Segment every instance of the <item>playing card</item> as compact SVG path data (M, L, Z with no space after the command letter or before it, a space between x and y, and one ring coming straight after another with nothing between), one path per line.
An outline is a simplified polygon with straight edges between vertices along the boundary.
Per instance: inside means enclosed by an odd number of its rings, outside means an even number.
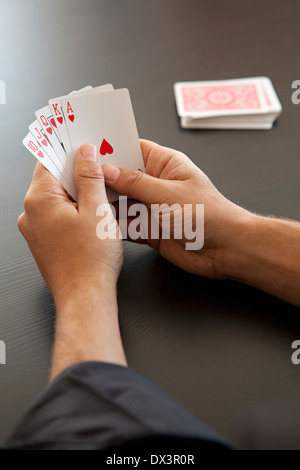
M51 99L48 102L52 114L57 126L57 133L61 138L60 133L60 127L63 123L64 121L64 117L62 112L60 100L66 96L67 95L64 95L59 97ZM92 87L91 86L87 86L83 88L77 91L76 89L69 94L73 94L83 92L92 89Z
M273 125L273 119L270 119L269 114L267 119L258 119L257 115L250 116L225 116L196 119L185 117L181 117L181 127L191 129L250 129L263 130L272 129Z
M268 109L268 112L272 112L280 114L282 110L282 106L277 95L271 80L267 77L261 77L259 78L258 78L260 86L264 95Z
M35 156L47 169L57 180L61 182L64 187L72 197L76 196L75 186L73 180L67 180L61 173L52 161L32 134L29 132L23 140L23 145L29 150L31 154Z
M178 112L179 116L184 117L196 118L218 116L234 115L257 114L262 114L268 112L272 109L282 109L276 95L273 91L273 87L269 79L265 77L250 78L218 81L188 82L179 82L174 85L175 94Z
M23 140L23 145L48 169L55 178L60 179L61 175L59 171L55 165L44 151L38 142L33 135L29 132Z
M27 149L43 163L46 168L60 181L72 197L76 200L76 190L74 178L74 163L76 154L80 146L86 142L92 142L97 146L102 163L109 162L132 169L144 171L145 169L132 107L128 90L124 89L115 91L110 83L93 89L90 86L78 91L74 91L69 95L49 100L49 104L36 112L37 119L29 127L30 132L23 142ZM117 195L107 187L107 194L110 202L119 199ZM63 146L65 142L68 150L67 155Z
M73 151L71 162L73 168L76 153L80 146L86 142L94 143L97 146L102 163L108 162L131 169L144 171L144 163L134 116L128 89L122 89L114 91L90 93L80 96L73 95L62 100L63 109L66 109L66 116L72 116L72 119L66 119L66 123L71 144Z
M66 100L66 106L64 111L62 104L62 99L64 98L67 100L67 97L73 95L81 95L95 92L100 91L104 92L113 90L113 86L110 84L100 86L93 89L91 86L86 87L80 90L72 92L71 94L49 101L49 106L53 109L53 113L56 115L59 120L57 126L59 130L62 142L67 156L72 154L72 149L69 138L68 132L65 121L68 117L67 111L71 111L68 102Z
M53 116L52 112L48 105L35 112L35 114L37 119L42 127L56 154L63 166L66 162L66 154L58 136L57 127L56 122Z
M59 159L57 157L55 152L43 130L41 126L37 120L36 120L31 124L29 126L29 130L30 132L40 145L45 152L49 157L50 159L58 169L61 172L63 172L63 166Z
M65 95L57 98L50 99L48 103L51 112L56 124L56 129L55 127L56 132L59 137L60 141L63 145L66 155L70 154L72 151L69 140L65 123L63 112L61 105L61 99L65 97ZM77 91L75 90L69 94L79 93L87 91L92 89L92 86L87 86Z

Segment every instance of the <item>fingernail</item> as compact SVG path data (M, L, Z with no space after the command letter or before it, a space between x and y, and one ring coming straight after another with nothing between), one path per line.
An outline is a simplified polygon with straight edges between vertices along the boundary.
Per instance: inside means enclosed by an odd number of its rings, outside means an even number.
M81 153L82 159L92 161L96 161L98 160L98 156L97 154L98 152L96 146L92 144L86 144L81 147Z
M110 182L113 182L117 180L120 175L121 171L120 169L115 166L110 164L105 164L107 165L103 166L103 171L105 179L106 180Z

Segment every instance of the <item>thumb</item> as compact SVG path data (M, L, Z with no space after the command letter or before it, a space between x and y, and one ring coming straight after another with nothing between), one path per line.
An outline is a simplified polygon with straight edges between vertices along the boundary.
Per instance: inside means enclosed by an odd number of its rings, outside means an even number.
M163 198L162 191L168 190L171 182L167 180L164 180L150 176L143 172L126 169L109 164L103 164L103 171L105 179L105 183L113 190L121 194L148 204L152 204L161 202Z
M79 209L82 208L90 209L92 208L96 209L100 203L108 203L107 199L104 178L102 168L98 156L97 148L92 144L83 144L77 152L75 163L75 180L77 192L77 200Z

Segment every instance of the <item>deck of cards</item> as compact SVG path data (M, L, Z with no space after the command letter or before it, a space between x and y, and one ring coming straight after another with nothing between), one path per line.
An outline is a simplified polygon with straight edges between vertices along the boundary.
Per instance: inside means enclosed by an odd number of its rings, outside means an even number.
M92 143L97 146L101 163L110 163L130 169L144 171L145 167L129 93L127 89L114 90L112 84L108 84L94 88L88 86L78 91L74 91L67 95L49 100L47 105L35 112L36 119L29 127L29 132L23 141L24 146L37 158L64 187L73 199L77 199L76 189L74 179L74 163L76 154L80 146L85 143ZM107 188L109 202L116 200L118 196Z
M275 121L281 113L282 108L270 78L264 77L250 78L216 81L180 82L175 83L174 88L178 114L180 117L181 127L185 128L214 129L271 129Z

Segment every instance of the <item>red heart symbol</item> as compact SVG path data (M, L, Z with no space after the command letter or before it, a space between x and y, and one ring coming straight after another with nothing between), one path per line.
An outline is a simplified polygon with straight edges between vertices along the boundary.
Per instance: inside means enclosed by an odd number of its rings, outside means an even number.
M47 141L48 140L44 139L40 142L45 146L48 146Z
M63 118L62 117L58 117L57 120L61 125L63 121Z
M72 122L74 122L75 116L73 115L68 115L69 120Z
M50 122L52 125L52 126L56 128L57 127L56 124L55 120L56 119L52 118L51 117Z
M44 154L40 151L39 150L38 155L40 158L44 158Z
M114 150L112 146L104 139L103 140L100 147L100 153L101 155L112 154Z
M52 129L53 128L49 127L45 129L47 130L46 131L50 134L52 135Z

